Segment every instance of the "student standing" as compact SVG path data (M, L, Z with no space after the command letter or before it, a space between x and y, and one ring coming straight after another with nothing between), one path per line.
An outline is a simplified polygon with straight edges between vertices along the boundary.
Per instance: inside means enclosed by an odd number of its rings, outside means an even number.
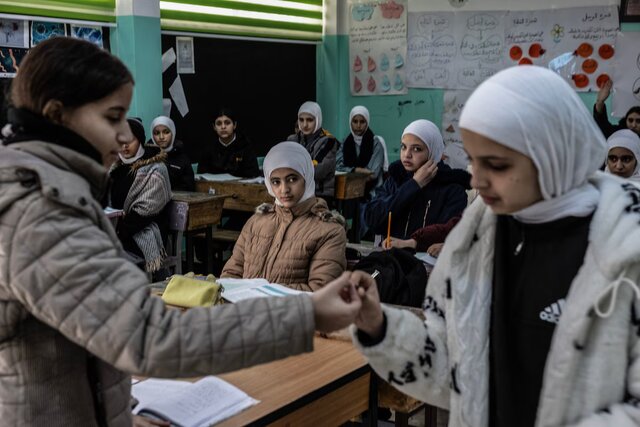
M607 139L607 146L608 150L605 171L618 176L622 178L626 178L640 183L640 136L634 132L628 129L623 129L615 132Z
M265 298L209 308L193 308L184 313L166 308L161 298L149 294L147 276L127 260L100 203L108 182L107 168L118 158L118 153L133 137L125 116L132 97L133 79L126 66L113 56L89 42L60 36L34 46L23 60L11 87L12 108L0 153L0 340L0 419L4 425L89 426L132 427L130 402L131 374L161 377L192 377L230 371L313 349L313 328L328 331L348 325L359 306L355 290L343 276L314 294L282 298ZM346 292L348 303L339 297Z
M234 112L227 108L223 108L216 115L213 123L213 127L217 137L217 141L207 147L205 153L198 166L198 173L229 174L240 177L255 177L260 175L259 169L255 152L250 142L238 128L238 123L237 118Z
M269 192L275 199L275 204L264 204L258 207L255 214L245 225L229 259L222 272L222 277L261 278L300 290L311 291L317 290L339 276L346 269L346 236L343 217L330 211L323 199L315 197L314 169L310 155L300 144L293 142L282 142L271 149L265 158L264 167L265 184Z
M336 167L336 154L339 143L329 132L322 128L322 112L320 106L316 103L311 101L307 101L300 106L298 113L298 127L299 131L295 134L288 137L288 140L297 142L301 144L305 147L311 156L315 169L314 173L316 186L316 195L323 198L332 206L334 198L335 175Z
M176 128L173 120L165 116L158 116L152 122L150 127L152 139L151 140L154 144L162 149L167 155L167 166L171 183L171 187L173 191L195 191L194 173L189 159L184 150L184 146L182 141L176 139Z
M424 305L426 322L404 311L378 305L374 282L362 273L351 279L367 288L356 323L359 331L354 338L377 373L407 394L450 411L449 426L632 426L640 421L640 337L637 331L640 317L640 204L640 189L598 170L606 151L604 138L576 93L558 74L540 67L530 66L504 69L481 84L468 99L460 119L463 142L473 168L472 184L481 196L466 210L459 224L449 235L430 278Z
M430 121L422 119L413 122L406 127L402 135L401 150L401 159L391 164L389 170L389 176L371 201L364 206L364 217L366 225L376 233L386 235L388 214L392 212L391 236L400 239L408 239L417 230L431 224L443 224L453 217L460 215L467 205L467 197L463 186L468 186L469 174L465 171L452 169L441 161L444 145L442 137L437 127Z

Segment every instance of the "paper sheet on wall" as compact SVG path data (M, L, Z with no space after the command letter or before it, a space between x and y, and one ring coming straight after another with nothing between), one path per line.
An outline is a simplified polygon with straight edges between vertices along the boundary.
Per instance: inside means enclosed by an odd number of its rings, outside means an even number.
M189 111L189 109L180 76L178 75L169 89L170 94L176 107L182 116L183 118Z
M164 116L169 117L170 117L171 110L172 106L172 102L170 98L163 98L162 102L163 114Z
M28 49L7 47L0 47L0 78L11 78L15 77L22 59L25 57L29 50Z
M177 63L177 72L180 74L195 74L195 65L194 42L192 37L176 37Z
M23 48L29 48L29 28L28 21L11 19L0 19L0 46L4 47Z
M169 49L162 55L162 72L164 73L172 64L176 62L176 58L177 58L174 50L173 47Z
M371 95L394 95L407 93L406 80L407 12L407 0L398 0L358 2L351 0L349 22L349 54L350 88L351 94L356 96Z
M470 90L444 90L444 97L442 119L442 133L445 146L445 163L451 167L457 169L466 169L468 162L468 157L463 149L459 126L458 126L460 114L471 92Z
M616 117L624 117L630 107L640 105L640 32L626 32L624 33L619 33L616 44L616 66L613 74L614 90L612 102L612 115Z
M103 37L102 28L98 26L87 26L73 25L73 23L70 27L70 33L71 37L82 39L90 42L103 49Z
M484 11L480 12L451 12L409 13L409 21L407 53L408 61L408 87L459 89L471 89L504 67L503 55L505 11Z
M32 21L31 26L31 47L35 46L42 41L55 37L60 36L67 36L65 23L52 22L36 21Z

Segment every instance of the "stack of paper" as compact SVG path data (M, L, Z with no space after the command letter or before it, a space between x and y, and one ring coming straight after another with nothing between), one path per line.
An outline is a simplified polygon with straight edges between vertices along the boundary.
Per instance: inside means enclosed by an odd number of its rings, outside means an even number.
M222 278L217 280L223 287L222 297L226 300L233 303L246 299L270 297L281 297L295 295L305 292L288 288L282 285L270 283L264 279L229 279Z
M216 377L208 376L194 383L180 381L156 379L148 379L132 385L132 394L139 402L132 412L135 414L144 415L165 420L182 427L201 427L213 425L226 419L259 402L234 386Z
M196 174L195 177L196 180L207 181L217 181L219 182L224 181L232 181L239 180L242 178L234 176L230 174L218 174L205 173L201 174Z

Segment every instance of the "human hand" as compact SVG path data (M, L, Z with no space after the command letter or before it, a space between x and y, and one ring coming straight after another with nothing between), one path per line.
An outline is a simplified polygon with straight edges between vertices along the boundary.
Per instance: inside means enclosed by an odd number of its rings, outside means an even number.
M434 161L431 159L428 161L415 171L413 178L418 184L422 188L426 186L437 174L437 166Z
M398 248L410 248L415 249L417 246L417 241L413 239L401 239L390 237L390 241L387 241L387 239L384 239L382 244L383 248L387 250L393 248L393 247Z
M316 330L326 333L345 328L354 322L355 318L359 311L361 306L361 299L355 287L350 281L351 272L344 272L341 276L329 283L319 290L315 292L311 296L314 308L314 314Z
M170 427L171 423L166 421L159 420L148 418L138 415L133 415L133 427L158 427L156 426L165 427Z
M352 273L349 280L352 285L356 287L359 296L361 300L361 307L355 319L355 325L364 332L374 339L379 337L382 333L383 320L384 318L377 287L375 280L372 276L365 272L356 270Z
M602 86L598 92L596 102L596 110L601 113L604 103L609 96L612 88L613 82L610 78L606 83L602 85Z
M436 244L432 244L427 250L427 253L432 256L436 258L438 257L443 247L444 243L434 243Z

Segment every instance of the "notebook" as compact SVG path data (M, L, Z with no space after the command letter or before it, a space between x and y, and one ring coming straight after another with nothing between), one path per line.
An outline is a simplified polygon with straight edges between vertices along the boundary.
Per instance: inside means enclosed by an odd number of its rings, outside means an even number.
M242 177L237 177L230 174L218 174L205 173L201 174L196 174L195 177L196 180L209 181L216 181L220 182L225 181L231 181L240 180Z
M153 378L138 382L132 386L132 394L139 402L132 412L137 415L143 415L168 421L179 427L204 427L218 423L260 402L252 398L238 388L219 378L212 376L207 376L194 383L183 381L157 379Z
M223 287L222 297L226 300L233 303L246 299L270 297L281 297L295 295L305 292L292 289L278 284L270 283L264 279L237 279L221 278L217 280Z

